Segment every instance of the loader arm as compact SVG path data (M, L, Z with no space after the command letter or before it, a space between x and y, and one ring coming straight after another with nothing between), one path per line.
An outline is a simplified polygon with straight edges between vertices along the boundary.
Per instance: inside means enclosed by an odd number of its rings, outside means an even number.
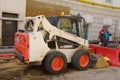
M88 48L89 45L87 44L89 44L88 41L88 40L83 39L72 34L61 30L50 24L48 20L47 20L45 16L41 15L35 17L35 22L33 28L33 32L37 32L38 30L38 28L42 28L49 33L49 40L50 40L54 37L56 36L69 40L81 45L83 45Z

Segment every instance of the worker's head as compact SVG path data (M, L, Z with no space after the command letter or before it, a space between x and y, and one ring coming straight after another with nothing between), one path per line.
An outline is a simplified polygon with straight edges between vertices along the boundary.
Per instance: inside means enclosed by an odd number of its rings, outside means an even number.
M108 25L103 25L103 29L105 30L108 30Z

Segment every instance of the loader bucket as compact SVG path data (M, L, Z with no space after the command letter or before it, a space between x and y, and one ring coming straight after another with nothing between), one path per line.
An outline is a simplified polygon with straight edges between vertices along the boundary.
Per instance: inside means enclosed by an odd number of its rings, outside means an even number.
M95 50L95 54L101 55L105 57L108 57L110 59L109 64L112 66L120 66L119 55L120 57L120 51L119 53L120 48L111 48L102 46L94 45L95 44L90 44L89 48L91 48Z

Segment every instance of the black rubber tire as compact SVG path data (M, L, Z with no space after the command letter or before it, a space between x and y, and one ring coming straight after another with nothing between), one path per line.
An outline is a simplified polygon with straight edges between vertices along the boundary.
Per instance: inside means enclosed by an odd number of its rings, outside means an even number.
M91 63L91 59L90 54L88 51L84 50L80 50L76 51L72 58L72 64L75 69L80 70L82 71L87 69L89 67ZM79 58L84 54L85 54L89 57L89 61L87 65L83 67L79 64Z
M57 75L62 73L62 71L63 73L67 66L67 61L66 57L63 53L56 51L52 51L54 52L50 52L45 58L43 62L43 66L44 66L46 72L50 74ZM59 70L57 70L57 71L52 68L51 63L53 59L53 58L58 57L58 56L62 58L64 60L64 64L62 68Z

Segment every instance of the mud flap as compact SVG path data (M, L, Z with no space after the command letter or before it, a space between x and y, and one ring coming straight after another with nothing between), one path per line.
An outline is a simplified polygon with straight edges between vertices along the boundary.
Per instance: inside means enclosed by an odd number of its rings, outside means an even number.
M15 51L14 55L15 53L15 57L24 63L25 61L24 62L24 58L20 53L16 53Z

